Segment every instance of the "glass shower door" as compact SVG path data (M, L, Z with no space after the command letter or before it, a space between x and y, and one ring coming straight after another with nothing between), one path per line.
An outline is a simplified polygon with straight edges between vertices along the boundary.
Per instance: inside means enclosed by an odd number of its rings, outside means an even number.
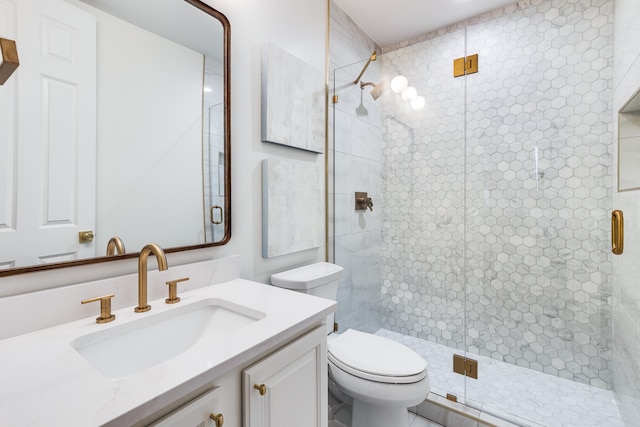
M467 378L467 404L510 419L524 419L548 426L574 425L586 407L603 403L596 400L591 404L569 405L572 399L585 402L610 385L611 292L608 274L610 259L606 249L611 185L611 101L609 35L600 36L594 23L578 12L575 25L565 20L547 18L561 16L567 11L546 1L542 6L532 6L519 13L504 14L497 19L467 27L467 55L479 54L479 73L466 76L466 234L467 348L469 357L479 360L478 380ZM592 387L584 396L578 393L587 385Z
M382 142L380 106L369 93L371 87L360 88L355 80L367 63L367 59L358 62L335 70L332 74L332 101L330 118L332 122L331 149L329 153L333 180L329 183L331 228L330 233L331 260L344 268L338 290L338 305L336 317L339 333L350 328L375 334L381 327L381 274L382 234L381 230L383 206L381 168L381 146ZM379 62L370 62L362 76L362 82L379 82ZM367 193L366 198L371 198L372 208L356 209L356 193Z

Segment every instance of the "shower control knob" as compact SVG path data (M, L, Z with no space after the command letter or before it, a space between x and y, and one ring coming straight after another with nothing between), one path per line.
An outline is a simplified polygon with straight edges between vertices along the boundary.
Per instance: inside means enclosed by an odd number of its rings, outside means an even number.
M372 211L373 209L373 203L371 197L367 197L365 203L368 208Z

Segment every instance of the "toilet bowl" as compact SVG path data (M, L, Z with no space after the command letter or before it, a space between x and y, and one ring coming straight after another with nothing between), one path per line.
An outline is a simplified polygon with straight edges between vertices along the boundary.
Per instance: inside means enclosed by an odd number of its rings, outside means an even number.
M352 427L409 427L408 407L417 405L427 397L430 387L429 377L424 359L407 347L390 339L351 329L339 334L333 333L333 313L327 320L328 343L327 347L329 383L338 387L337 397L352 405ZM335 300L337 295L338 281L343 269L336 265L328 263L318 263L272 275L273 285Z

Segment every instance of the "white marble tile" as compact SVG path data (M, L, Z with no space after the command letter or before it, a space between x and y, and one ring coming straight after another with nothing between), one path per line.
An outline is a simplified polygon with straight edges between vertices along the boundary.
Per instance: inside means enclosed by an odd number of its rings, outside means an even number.
M372 52L378 48L372 40L351 19L333 0L330 4L330 17L331 19L330 32L331 60L338 68L359 61L368 57Z
M414 414L410 414L410 426L413 427L442 427L442 425L433 422L423 418Z
M527 4L430 37L384 54L382 74L402 71L420 91L428 94L426 108L415 113L390 100L383 102L383 300L385 327L460 349L466 333L460 314L466 310L470 349L483 355L596 385L609 385L611 375L610 338L611 309L605 303L611 299L609 276L611 257L601 249L607 245L612 187L612 41L612 1L604 1L597 7L576 8L576 4L548 1ZM451 60L466 51L480 54L480 72L459 80L450 77Z
M330 4L330 58L332 95L338 95L338 102L332 105L334 114L335 143L334 171L336 234L334 260L346 269L341 280L338 293L338 310L336 317L343 327L359 326L362 330L374 332L381 326L380 297L381 210L382 205L380 173L381 144L380 121L380 105L374 101L367 91L362 91L354 81L373 51L380 49L332 0ZM365 191L375 198L373 212L361 213L355 211L354 195L355 191ZM380 74L380 60L369 64L362 79L378 81Z
M456 383L452 380L457 376L464 381L464 377L451 372L453 349L423 340L382 329L377 334L391 338L408 346L425 358L432 383L432 392L442 396L448 392L457 395L459 401L466 401L470 411L476 411L472 416L480 418L480 412L498 415L502 418L516 422L528 421L549 427L600 427L604 425L611 427L622 427L623 424L611 391L559 378L482 356L470 354L467 356L479 360L479 379ZM444 413L446 417L453 417L448 413Z
M365 159L342 153L336 152L335 157L335 171L336 175L335 190L336 194L351 195L355 197L354 193L357 191L367 191L370 173L369 172L370 162ZM355 206L355 198L354 200L354 208Z

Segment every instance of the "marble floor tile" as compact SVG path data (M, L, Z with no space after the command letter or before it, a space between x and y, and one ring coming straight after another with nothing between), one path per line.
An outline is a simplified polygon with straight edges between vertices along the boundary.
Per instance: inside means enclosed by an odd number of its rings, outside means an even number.
M410 427L442 427L441 425L430 421L423 418L414 414L410 414Z
M454 349L417 338L404 335L381 328L376 334L390 338L406 345L426 359L432 386L432 392L444 396L447 392L457 395L460 402L466 397L466 404L487 413L513 421L524 420L550 427L624 427L612 391L571 381L489 358L476 355L469 356L479 361L479 380L470 379L465 382L463 377L452 372L452 357Z

